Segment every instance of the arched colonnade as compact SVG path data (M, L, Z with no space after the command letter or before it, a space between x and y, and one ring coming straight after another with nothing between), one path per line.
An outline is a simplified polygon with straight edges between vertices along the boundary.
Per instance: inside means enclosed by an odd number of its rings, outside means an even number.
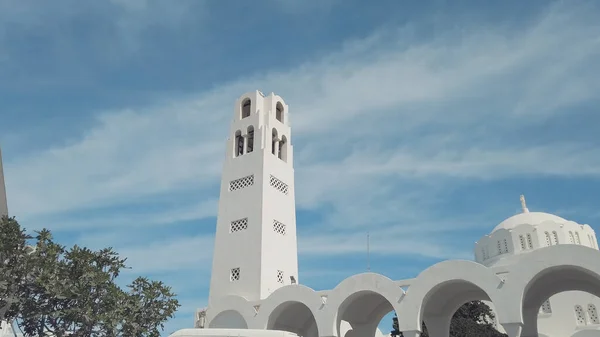
M374 336L377 326L383 317L393 310L398 314L399 326L405 337L419 337L421 322L424 321L431 337L448 337L451 318L458 308L465 303L474 300L491 301L495 306L498 322L502 325L509 337L526 337L537 336L537 312L546 299L558 293L571 290L584 291L600 297L600 251L586 247L574 245L559 245L540 249L521 256L516 264L505 266L501 274L498 269L486 267L473 261L452 260L441 262L430 267L411 280L396 282L380 274L368 273L354 275L344 280L330 291L315 291L303 285L291 285L280 288L264 300L254 303L248 302L243 297L227 296L207 310L207 328L243 328L285 330L306 337L355 337ZM349 324L351 330L341 329L342 322Z

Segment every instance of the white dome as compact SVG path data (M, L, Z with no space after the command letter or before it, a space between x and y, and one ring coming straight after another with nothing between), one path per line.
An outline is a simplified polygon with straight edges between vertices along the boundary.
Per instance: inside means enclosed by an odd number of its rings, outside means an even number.
M526 213L521 213L513 216L505 220L495 227L492 233L498 230L503 229L509 230L523 224L528 224L536 226L544 222L549 221L557 223L564 223L568 222L568 221L558 216L552 214L541 212L528 212Z

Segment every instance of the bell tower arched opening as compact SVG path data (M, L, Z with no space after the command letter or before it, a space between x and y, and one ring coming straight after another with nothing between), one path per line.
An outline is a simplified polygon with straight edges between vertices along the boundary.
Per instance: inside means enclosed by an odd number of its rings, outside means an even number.
M252 101L248 98L244 100L243 100L241 104L241 119L249 117L251 113L251 105Z
M284 123L284 108L282 103L281 102L277 102L276 107L276 119L282 123Z
M242 135L240 130L239 130L235 132L234 143L234 157L236 157L240 156L244 154L244 138Z
M284 134L281 138L281 141L279 141L279 149L278 158L284 161L285 162L287 162L287 149L288 145L287 142L287 138Z
M254 133L254 128L251 124L247 129L247 146L246 153L250 153L253 152L254 146L254 137L255 131Z

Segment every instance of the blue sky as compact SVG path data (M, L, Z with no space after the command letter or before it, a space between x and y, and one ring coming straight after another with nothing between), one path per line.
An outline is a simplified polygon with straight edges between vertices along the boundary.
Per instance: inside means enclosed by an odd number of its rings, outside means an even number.
M371 269L396 279L415 277L423 269L443 259L471 258L474 242L519 209L519 194L526 194L530 210L550 212L599 229L600 171L600 4L595 1L417 1L299 0L224 1L76 0L45 1L0 0L0 141L3 151L10 212L29 230L47 226L66 244L78 243L95 248L111 246L127 257L132 270L124 275L124 282L139 274L162 280L173 286L183 306L165 332L191 326L195 308L206 305L222 158L234 101L245 92L256 89L281 95L289 105L294 135L300 282L317 289L330 289L346 277L366 270L366 232L371 232Z

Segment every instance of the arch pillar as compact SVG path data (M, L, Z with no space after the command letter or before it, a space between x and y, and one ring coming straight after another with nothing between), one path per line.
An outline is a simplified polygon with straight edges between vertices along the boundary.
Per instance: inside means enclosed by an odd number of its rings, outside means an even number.
M444 315L424 317L424 321L427 328L428 334L433 337L450 337L450 327L451 321L453 314L448 315Z
M360 323L362 324L355 323L351 324L351 330L346 331L344 335L340 335L340 337L357 337L374 336L379 322L375 323L371 322L372 323Z
M537 326L539 309L531 308L523 309L523 326L521 334L521 337L537 337L538 325Z
M523 326L521 323L503 323L501 324L505 331L508 336L509 337L524 337L526 336L521 336L521 334Z

